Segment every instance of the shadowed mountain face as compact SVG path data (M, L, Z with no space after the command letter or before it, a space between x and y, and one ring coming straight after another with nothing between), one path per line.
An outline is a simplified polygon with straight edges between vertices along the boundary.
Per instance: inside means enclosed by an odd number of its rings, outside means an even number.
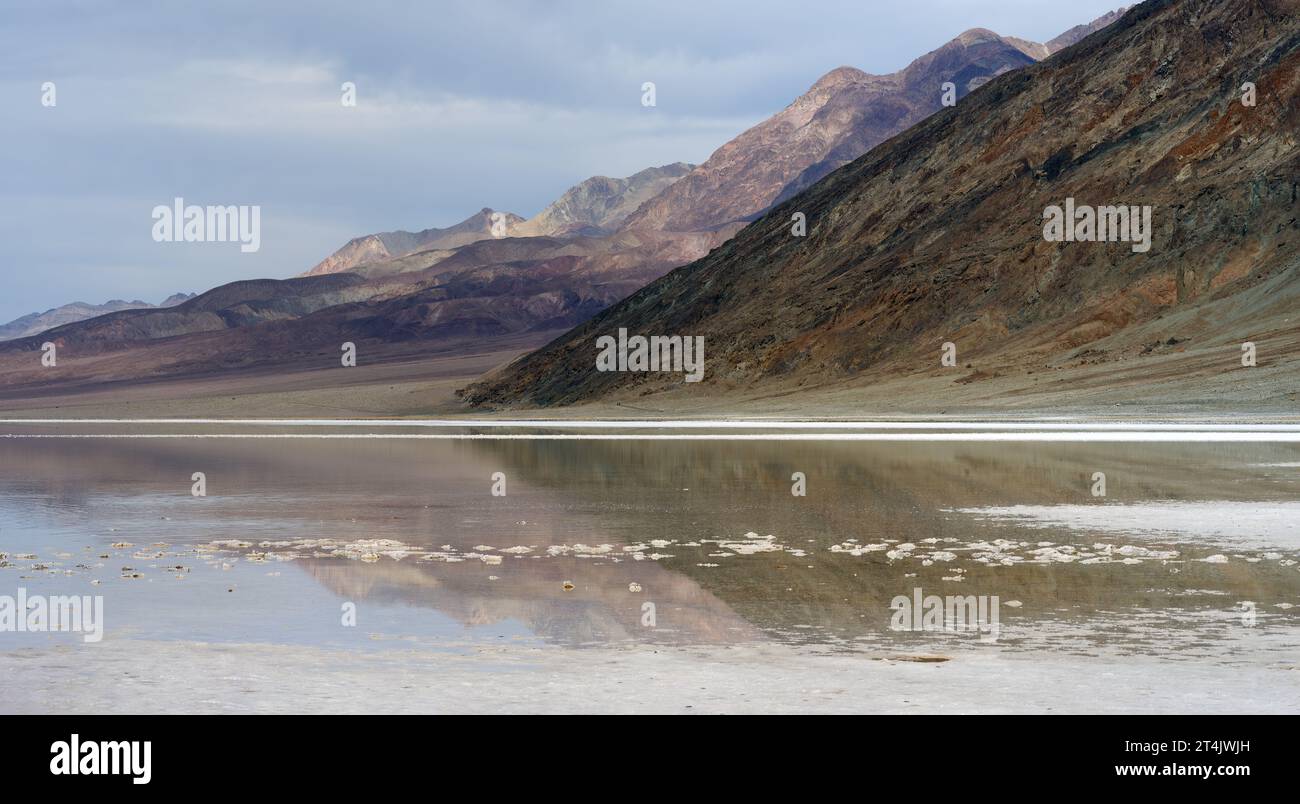
M705 396L730 388L812 384L937 369L942 342L955 342L962 363L1024 368L1088 348L1096 361L1140 360L1177 325L1177 337L1227 345L1225 369L1237 364L1242 341L1293 338L1297 273L1300 104L1300 3L1295 0L1166 0L1138 6L1117 23L1044 62L1000 78L772 210L706 258L677 270L466 393L472 404L561 404L674 388ZM631 333L705 336L706 382L683 386L682 375L596 371L595 339L623 327ZM1151 248L1139 254L1126 242L1047 242L1044 211L1069 199L1080 205L1151 206ZM792 236L790 219L798 211L807 215L807 237ZM1256 84L1257 106L1243 105L1241 85Z

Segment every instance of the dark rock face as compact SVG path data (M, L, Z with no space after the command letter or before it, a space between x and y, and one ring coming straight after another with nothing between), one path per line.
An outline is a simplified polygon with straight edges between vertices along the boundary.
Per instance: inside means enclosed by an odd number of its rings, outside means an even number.
M835 381L936 363L940 343L954 341L962 353L1020 366L1106 339L1112 351L1138 348L1126 335L1174 310L1196 308L1188 323L1215 337L1250 339L1258 313L1297 295L1300 234L1295 207L1300 178L1300 12L1300 0L1153 0L1130 11L1119 22L1045 61L993 80L964 99L788 199L705 258L674 271L561 338L464 393L476 405L557 405L676 388L678 393L706 394L728 389ZM593 371L595 338L623 327L632 333L702 335L707 342L707 381L684 387L680 376ZM1082 204L1151 206L1154 229L1150 251L1136 254L1127 243L1047 242L1043 235L1044 210L1071 198ZM1247 80L1257 85L1258 106L1243 106L1240 87ZM791 218L797 211L807 215L808 236L791 236Z

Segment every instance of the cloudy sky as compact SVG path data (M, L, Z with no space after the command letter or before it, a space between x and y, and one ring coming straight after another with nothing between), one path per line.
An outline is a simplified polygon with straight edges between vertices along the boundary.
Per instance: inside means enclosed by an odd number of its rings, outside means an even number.
M376 231L450 225L487 206L530 217L569 186L591 175L627 175L648 166L678 161L698 162L739 132L779 110L826 72L843 64L878 73L891 72L974 26L1041 42L1120 5L1113 0L801 0L654 0L447 0L424 2L86 2L6 0L0 14L0 171L1 321L76 300L99 303L111 298L158 300L177 291L201 291L238 278L291 276L310 267L351 237ZM150 210L179 196L194 204L256 204L262 207L262 249L249 255L226 243L154 243ZM650 80L657 85L657 107L641 106L641 85ZM357 107L340 104L341 83L357 84ZM42 83L55 82L57 106L41 106Z

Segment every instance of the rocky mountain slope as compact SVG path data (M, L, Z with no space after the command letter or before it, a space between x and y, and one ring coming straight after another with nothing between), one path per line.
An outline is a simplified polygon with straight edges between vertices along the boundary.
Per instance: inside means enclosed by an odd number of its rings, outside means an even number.
M520 225L509 234L513 236L549 236L569 234L597 235L614 231L647 200L656 196L694 169L695 165L679 162L664 166L649 168L626 178L592 177L571 188L537 215Z
M1033 44L1006 38L980 28L965 33L898 72L878 77L851 67L839 67L824 76L785 109L727 143L691 173L640 208L623 224L626 229L648 228L675 231L698 231L750 219L783 197L797 191L942 108L944 82L953 82L959 98L997 75L1035 62L1025 49Z
M1293 314L1299 288L1300 103L1300 0L1149 0L1115 23L1043 62L1001 77L779 205L706 258L674 271L556 341L465 392L476 405L557 405L671 390L680 398L762 388L796 390L940 371L941 344L955 343L959 366L947 370L957 383L979 383L1008 372L1049 373L1064 363L1110 364L1111 377L1140 373L1144 359L1175 349L1200 348L1215 383L1232 383L1245 342L1255 342L1276 368L1300 338L1300 321ZM595 339L623 327L631 333L704 336L708 345L705 382L685 385L681 375L595 371ZM1044 214L1069 199L1082 206L1131 205L1152 209L1150 250L1137 251L1127 242L1051 242L1044 237ZM793 213L807 214L808 236L791 236ZM1243 82L1257 85L1257 106L1242 105Z

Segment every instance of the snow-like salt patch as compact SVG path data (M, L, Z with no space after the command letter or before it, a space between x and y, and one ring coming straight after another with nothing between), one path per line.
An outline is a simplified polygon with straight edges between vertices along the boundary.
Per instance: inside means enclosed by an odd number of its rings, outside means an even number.
M1156 501L1130 504L1111 503L1088 505L1071 504L999 506L947 509L952 512L965 514L989 521L1010 523L1038 528L1062 527L1076 530L1224 543L1243 548L1300 550L1300 502L1284 501L1278 502L1202 501L1192 502Z

